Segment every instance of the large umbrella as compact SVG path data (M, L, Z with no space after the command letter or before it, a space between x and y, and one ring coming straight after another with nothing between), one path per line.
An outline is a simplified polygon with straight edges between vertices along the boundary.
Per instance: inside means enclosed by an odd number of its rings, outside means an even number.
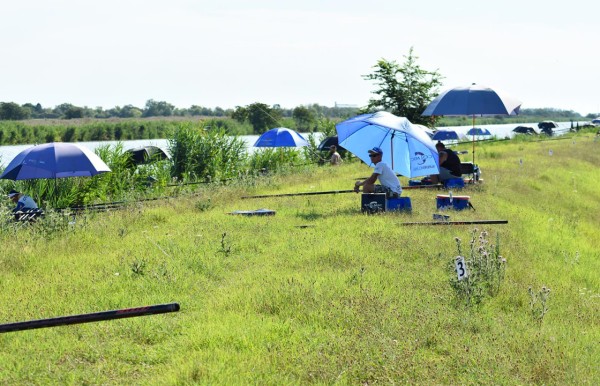
M170 159L170 157L162 148L155 146L149 145L139 147L126 150L126 153L129 153L130 157L130 160L133 165L138 165L145 164L161 160Z
M471 128L471 129L467 131L466 135L475 136L491 136L491 132L487 129L479 128Z
M383 161L390 165L394 171L409 178L434 174L439 174L439 156L434 144L427 134L419 129L415 129L411 123L405 117L399 117L384 111L360 115L336 124L339 144L368 164L372 163L368 155L368 150L374 147L380 147L383 151Z
M302 135L295 131L287 128L274 128L264 133L259 137L253 147L290 147L307 146L309 145Z
M475 127L475 116L482 116L507 115L514 115L518 114L521 104L521 102L501 92L482 85L472 84L471 86L463 87L456 87L445 91L439 95L430 103L422 114L425 116L471 116L473 121L473 127ZM475 141L473 135L473 163L475 163Z
M49 143L31 147L24 150L15 157L8 165L0 177L0 179L22 180L33 179L42 179L47 178L51 179L71 177L93 176L105 172L111 172L110 168L94 153L90 150L84 147L71 143Z
M431 138L433 140L442 141L459 140L459 136L457 132L452 130L439 130L435 132Z

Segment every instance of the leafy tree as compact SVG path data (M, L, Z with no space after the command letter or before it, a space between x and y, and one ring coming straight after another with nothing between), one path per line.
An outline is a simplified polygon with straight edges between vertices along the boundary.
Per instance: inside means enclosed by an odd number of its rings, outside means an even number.
M278 122L281 118L281 110L276 108L272 108L265 104L256 102L245 107L237 106L231 116L234 119L241 123L248 122L252 125L254 133L259 134L264 132L278 125Z
M313 111L303 106L299 106L294 109L292 115L298 129L301 130L310 130L315 120L315 117Z
M27 119L30 114L30 110L26 108L23 108L17 104L13 102L9 102L5 103L0 103L0 120L20 120Z
M143 117L160 116L172 116L175 109L173 105L163 101L155 101L151 99L146 102L146 104L143 113Z
M412 46L405 62L401 65L393 61L382 59L374 66L375 70L372 74L364 75L363 78L374 81L379 88L372 93L379 97L370 99L364 112L376 110L386 110L396 115L405 117L413 123L422 124L431 124L436 122L429 117L425 117L421 115L427 106L437 95L437 90L443 78L437 71L427 71L421 68L416 62L417 57L413 53Z

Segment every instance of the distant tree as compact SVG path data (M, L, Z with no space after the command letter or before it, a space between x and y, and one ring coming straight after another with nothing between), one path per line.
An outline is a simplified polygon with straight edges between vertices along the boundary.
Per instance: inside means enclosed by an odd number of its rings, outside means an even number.
M143 113L141 109L130 104L126 105L121 108L118 116L122 118L137 118L142 117Z
M146 104L142 115L143 117L162 116L172 116L175 108L174 106L166 102L162 101L155 101L151 99L146 102Z
M375 81L378 88L374 93L379 97L370 99L365 111L386 110L398 116L406 117L411 123L424 124L432 124L431 117L420 116L426 107L437 95L437 90L443 78L437 71L426 71L419 67L416 62L417 57L413 55L413 48L411 47L405 62L401 65L395 62L382 59L374 66L374 73L362 76L365 79Z
M265 104L256 102L245 107L237 106L231 115L233 119L241 123L248 122L252 125L254 133L259 134L264 132L271 128L273 128L278 125L278 121L282 118L278 109L272 108Z
M17 104L13 102L0 103L0 120L21 120L29 118L30 111L29 109L23 108Z
M83 118L84 116L84 109L80 107L74 106L69 106L64 112L64 118L67 119L72 119Z
M300 130L311 130L315 121L315 116L312 110L303 106L299 106L293 109L292 116L296 124L296 127Z

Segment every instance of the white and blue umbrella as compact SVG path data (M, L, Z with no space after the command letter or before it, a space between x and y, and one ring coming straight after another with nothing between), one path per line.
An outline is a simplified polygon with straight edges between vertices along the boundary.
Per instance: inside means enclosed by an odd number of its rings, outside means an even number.
M366 163L371 164L367 151L377 146L383 150L382 161L388 164L396 172L409 178L434 174L439 174L439 158L438 153L433 142L425 132L416 128L405 117L399 117L384 111L360 115L336 124L339 145L351 152Z
M432 140L443 141L459 140L459 135L456 131L452 130L438 130L434 134L433 133Z
M466 135L473 136L491 136L491 132L487 129L481 128L471 128L471 129L467 131Z
M262 134L257 140L254 145L254 147L300 147L309 145L305 138L302 135L295 131L287 128L274 128Z
M35 179L52 179L72 177L84 177L97 175L97 174L111 171L109 167L94 153L90 150L86 148L73 143L62 143L58 142L33 146L24 150L15 157L8 165L0 177L0 179L22 180Z

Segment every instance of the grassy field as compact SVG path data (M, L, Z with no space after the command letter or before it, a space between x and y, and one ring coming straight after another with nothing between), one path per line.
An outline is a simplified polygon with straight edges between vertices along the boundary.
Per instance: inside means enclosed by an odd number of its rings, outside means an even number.
M360 214L360 195L344 194L240 200L243 195L351 189L354 178L368 175L372 169L350 161L339 167L313 167L288 175L264 178L252 186L233 185L201 189L195 196L131 205L125 210L81 216L69 225L56 215L29 227L4 225L1 232L0 273L0 321L4 323L178 301L182 309L177 313L0 334L0 384L142 384L167 385L218 384L552 384L594 385L600 383L600 246L597 235L600 218L600 143L587 136L540 142L508 141L477 145L477 159L485 183L452 193L469 195L475 210L447 212L453 220L508 219L507 225L457 226L402 226L404 222L432 220L439 190L405 190L412 201L413 213ZM466 251L472 236L476 241L482 231L488 232L487 242L498 245L507 267L498 293L468 306L463 295L451 286L458 237ZM276 216L252 217L228 215L233 210L276 209Z

